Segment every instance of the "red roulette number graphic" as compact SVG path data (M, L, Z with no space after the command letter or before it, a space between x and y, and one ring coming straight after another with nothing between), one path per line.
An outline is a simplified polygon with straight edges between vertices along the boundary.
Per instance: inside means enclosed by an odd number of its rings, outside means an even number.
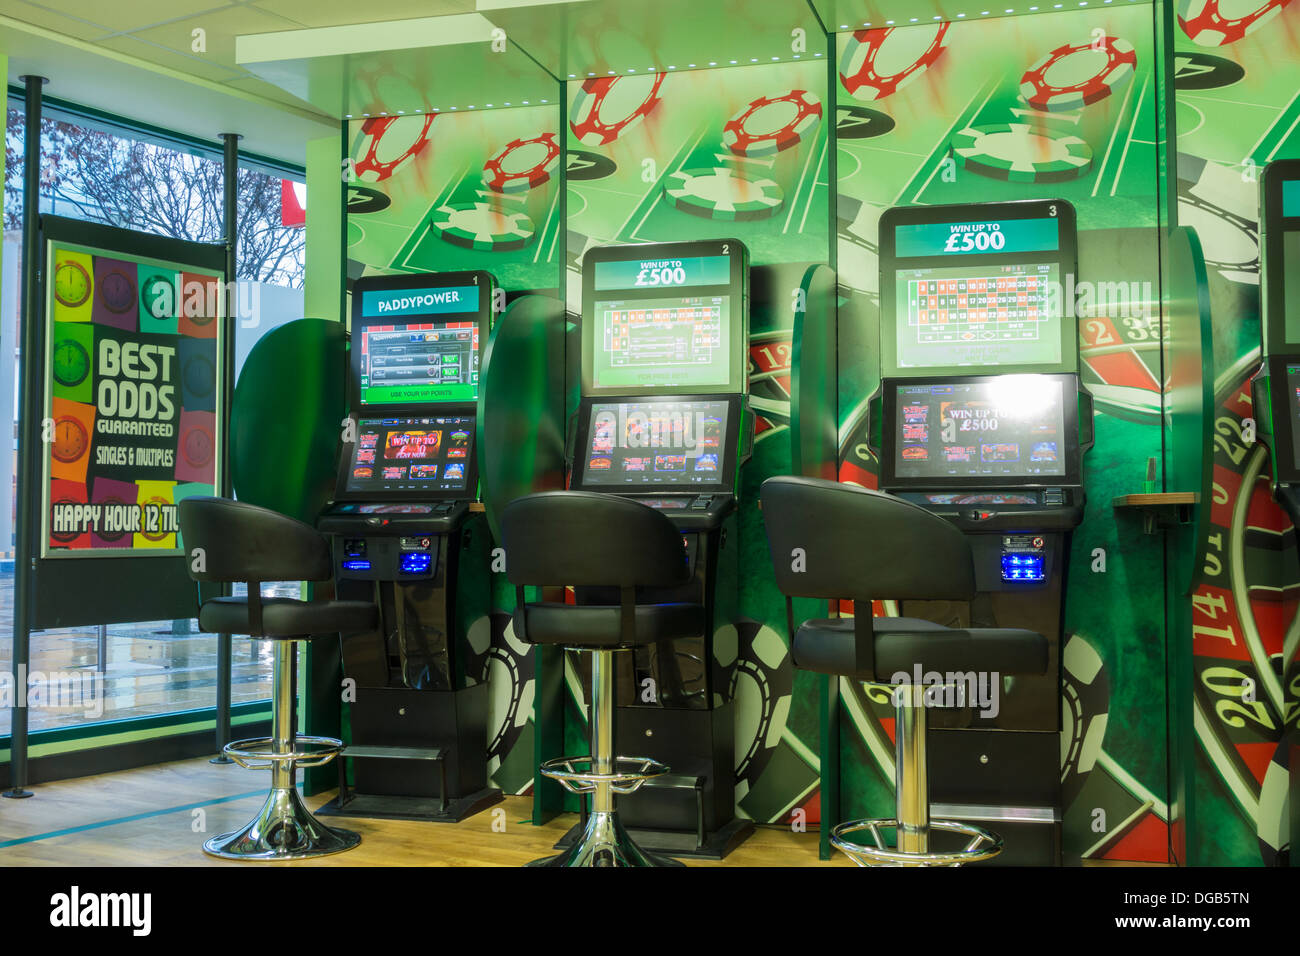
M101 302L111 313L120 314L127 312L134 306L136 293L134 280L121 268L114 267L103 274L97 284L97 291Z
M63 463L75 462L85 454L89 445L89 437L83 423L74 417L66 416L56 420L54 427L54 436L51 445L51 453L54 459Z
M755 414L756 435L789 424L790 419L792 336L791 330L779 330L771 332L751 334L749 349L749 384L752 408Z
M884 28L854 31L840 59L839 76L845 90L857 99L871 101L889 97L906 86L935 64L945 49L943 42L950 24L943 22L931 28L933 33L919 27L906 29Z
M488 160L483 167L482 180L488 188L498 192L511 193L526 192L549 181L558 165L561 154L561 149L554 133L544 133L539 136L524 140L517 139L511 142L499 153Z
M1290 4L1293 0L1179 0L1177 8L1177 20L1181 29L1197 45L1209 47L1219 47L1235 43L1263 27Z
M184 459L191 467L200 468L210 464L213 459L214 440L210 430L202 426L196 426L189 429L183 437L181 443L181 451Z
M351 167L353 175L362 182L371 183L380 182L391 178L397 170L429 147L429 133L436 114L427 113L420 116L371 117L362 123L352 154Z
M582 84L571 105L570 129L580 142L594 146L607 145L615 141L655 110L661 101L660 90L666 78L665 73L656 73L651 76L637 77L610 77L589 79Z
M1160 421L1164 385L1159 378L1162 346L1160 326L1153 328L1148 319L1136 317L1115 319L1105 316L1081 316L1079 320L1080 352L1085 371L1084 381L1099 408L1125 418L1143 421Z

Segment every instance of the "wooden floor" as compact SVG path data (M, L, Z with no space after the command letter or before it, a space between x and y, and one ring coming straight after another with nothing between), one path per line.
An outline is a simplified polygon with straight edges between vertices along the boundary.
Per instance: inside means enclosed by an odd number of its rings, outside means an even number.
M34 786L35 797L23 800L0 799L0 866L248 866L208 857L200 849L208 837L239 828L258 811L269 783L269 771L247 771L235 765L216 766L199 759ZM355 850L310 861L276 864L280 866L516 866L553 853L552 846L578 818L565 814L538 828L525 821L531 811L531 798L509 797L503 802L505 832L493 830L495 807L455 825L328 817L327 822L360 832L363 842ZM782 828L762 827L723 862L687 860L689 866L852 866L842 854L826 862L817 859L817 833L797 834ZM306 801L315 809L333 796L325 793Z

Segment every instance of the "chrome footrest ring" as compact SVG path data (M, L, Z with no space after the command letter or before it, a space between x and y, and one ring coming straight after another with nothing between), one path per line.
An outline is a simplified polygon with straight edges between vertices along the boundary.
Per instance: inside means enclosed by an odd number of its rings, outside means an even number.
M950 820L931 820L928 825L930 830L956 833L970 837L965 847L959 850L918 853L902 851L885 844L880 831L887 829L897 830L900 825L897 819L870 819L843 823L833 828L830 837L830 844L848 856L861 866L959 866L989 859L1002 853L1003 839L995 833L973 825ZM850 841L846 836L868 830L875 845L862 844Z
M291 761L301 768L308 768L321 766L336 758L344 748L340 740L326 737L299 735L294 740L294 750L288 754L275 751L276 742L274 738L253 738L230 742L223 749L223 753L245 769L264 769L272 767L278 762Z
M636 757L614 757L614 772L606 774L597 773L593 770L594 758L585 755L577 757L563 757L544 762L539 769L543 775L555 780L571 793L578 794L594 793L600 784L607 784L615 794L629 794L636 791L649 779L668 773L669 769L666 765L650 758Z

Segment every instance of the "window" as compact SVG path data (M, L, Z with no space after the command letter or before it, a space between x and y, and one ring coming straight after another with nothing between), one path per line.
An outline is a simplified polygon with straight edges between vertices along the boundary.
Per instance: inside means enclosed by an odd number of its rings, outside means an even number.
M41 211L194 241L222 241L223 168L219 151L144 133L47 105L42 116ZM191 620L144 622L38 631L31 635L32 692L47 691L41 704L29 707L30 731L207 708L215 705L217 642ZM242 162L238 180L239 230L237 273L241 314L236 336L236 367L262 334L303 314L304 230L281 212L286 173ZM10 98L6 115L2 273L0 277L0 422L14 422L9 439L0 442L0 496L0 671L13 672L14 525L16 514L17 363L1 360L8 354L18 359L21 340L20 298L24 115L21 102ZM270 697L270 645L236 637L233 644L232 703L240 704ZM61 682L93 688L88 704L62 708L55 693ZM298 585L272 585L267 593L298 596ZM9 734L11 713L0 707L0 735Z

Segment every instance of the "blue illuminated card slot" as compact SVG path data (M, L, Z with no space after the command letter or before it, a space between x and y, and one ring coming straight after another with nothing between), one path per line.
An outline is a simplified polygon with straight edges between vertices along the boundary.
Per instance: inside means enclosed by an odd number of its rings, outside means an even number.
M1041 581L1045 579L1044 556L1037 554L1013 553L1002 555L1002 580L1007 581Z

